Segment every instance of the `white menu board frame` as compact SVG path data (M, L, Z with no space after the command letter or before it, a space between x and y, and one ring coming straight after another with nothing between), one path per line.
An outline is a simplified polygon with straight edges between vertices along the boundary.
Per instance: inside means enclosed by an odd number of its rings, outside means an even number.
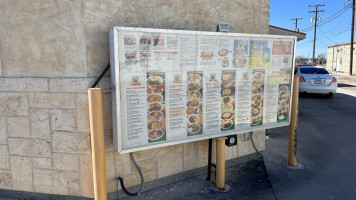
M114 145L118 153L126 153L225 136L285 126L289 125L293 90L294 68L297 36L236 33L211 32L125 27L112 27L109 32L110 46L110 56L112 91L112 105ZM217 110L206 105L217 106Z

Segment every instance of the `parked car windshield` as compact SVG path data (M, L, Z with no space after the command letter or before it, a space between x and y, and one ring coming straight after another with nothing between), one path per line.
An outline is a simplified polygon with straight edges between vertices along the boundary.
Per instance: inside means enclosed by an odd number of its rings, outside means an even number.
M300 68L300 72L303 74L329 74L329 73L326 69L322 68Z

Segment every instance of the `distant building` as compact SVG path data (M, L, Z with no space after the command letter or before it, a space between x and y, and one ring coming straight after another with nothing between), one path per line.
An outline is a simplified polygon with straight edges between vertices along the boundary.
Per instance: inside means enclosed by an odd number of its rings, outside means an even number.
M336 72L349 73L350 71L350 46L351 42L346 42L348 43L341 43L328 46L327 54L327 58L326 69L332 71ZM354 42L353 70L352 70L354 74L356 71L356 54L355 50L356 46L356 42Z

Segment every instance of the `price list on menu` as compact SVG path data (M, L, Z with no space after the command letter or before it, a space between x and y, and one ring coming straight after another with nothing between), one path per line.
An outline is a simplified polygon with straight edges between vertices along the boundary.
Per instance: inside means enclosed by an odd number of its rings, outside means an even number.
M125 100L124 108L124 112L128 119L130 119L130 123L124 123L124 129L127 135L125 139L126 143L137 144L141 144L141 135L146 132L146 126L143 125L143 121L144 123L146 118L145 112L147 100L145 95L143 95L146 91L145 87L142 87L138 81L140 77L136 76L133 76L133 82L126 87L125 88L124 96Z
M282 38L267 36L263 37L257 36L220 35L206 34L199 32L189 31L185 33L172 31L159 33L156 31L151 33L149 29L129 29L122 28L117 30L113 52L114 60L118 61L112 74L118 93L113 93L121 102L114 102L114 106L120 106L120 122L116 122L121 143L120 149L132 149L147 146L180 141L185 141L206 136L215 137L222 135L241 133L288 124L290 108L293 52L295 39L290 37Z
M181 74L177 74L173 76L170 86L169 84L166 90L170 92L166 94L169 96L167 100L169 109L166 111L168 111L169 125L168 123L169 128L168 131L172 133L172 137L177 138L181 137L185 132L186 134L186 129L185 104L186 100L185 99L186 92L184 84L182 82L182 76Z
M219 73L215 72L206 72L205 79L205 93L206 105L205 110L206 110L205 114L206 122L206 129L208 133L220 132L220 117L221 113L220 110L221 94L220 96L221 88L221 81L216 78L221 76Z

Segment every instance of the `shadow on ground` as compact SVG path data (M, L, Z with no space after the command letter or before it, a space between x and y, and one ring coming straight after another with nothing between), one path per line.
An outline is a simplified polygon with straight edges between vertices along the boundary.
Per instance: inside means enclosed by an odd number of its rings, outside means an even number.
M345 84L343 83L338 83L338 87L356 87L356 85Z
M277 199L299 200L326 199L355 199L356 191L354 188L356 184L356 160L354 158L356 135L356 97L338 93L331 98L327 98L320 95L302 95L299 101L299 116L297 142L297 159L305 166L305 170L292 170L287 168L288 150L288 127L277 128L269 130L269 138L266 143L266 149L264 158L266 167L276 194Z
M271 184L268 178L262 157L261 159L255 160L226 169L226 182L231 188L231 190L227 192L218 192L214 190L214 182L206 181L206 174L192 178L176 183L154 189L146 192L140 193L140 195L135 197L126 197L125 200L142 199L166 199L164 200L187 199L195 200L204 199L228 199L251 200L275 200L275 197L271 187Z

